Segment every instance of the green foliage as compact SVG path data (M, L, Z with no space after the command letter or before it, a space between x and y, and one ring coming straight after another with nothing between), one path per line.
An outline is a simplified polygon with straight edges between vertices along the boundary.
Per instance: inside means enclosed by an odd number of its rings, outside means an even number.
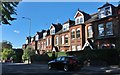
M84 62L85 61L86 61L90 59L90 60L94 61L98 60L99 61L103 61L107 63L109 65L114 64L118 64L119 59L119 55L117 49L101 49L97 50L86 50L71 52L67 52L67 55L70 55L77 56L79 60Z
M66 53L67 52L57 52L56 55L58 57L63 56L67 56ZM49 57L52 57L52 54L53 53L49 52L47 53Z
M49 61L53 59L47 55L49 54L45 53L45 54L39 55L35 55L31 57L31 62L34 63L47 63Z
M0 5L1 10L0 8L1 11L2 9L2 22L3 24L7 24L12 25L8 22L11 21L17 19L12 17L13 14L17 15L16 10L16 8L19 2L1 2Z
M58 57L62 56L66 56L66 52L58 52Z
M4 49L2 53L2 56L3 60L6 60L11 58L11 56L14 60L16 57L15 52L11 49Z
M5 49L12 49L12 43L8 41L4 40L1 42L0 43L2 46L2 51Z
M27 60L30 59L31 56L35 55L35 51L34 50L33 51L31 47L27 47L24 51L22 58L23 60Z

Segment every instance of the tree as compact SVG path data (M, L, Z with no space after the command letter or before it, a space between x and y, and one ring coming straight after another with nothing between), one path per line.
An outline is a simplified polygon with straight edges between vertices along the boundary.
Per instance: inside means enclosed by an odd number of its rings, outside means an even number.
M12 43L8 41L4 40L1 42L0 43L2 46L2 51L5 49L12 49Z
M1 21L3 24L9 24L9 25L12 25L9 23L9 21L13 21L13 20L16 20L17 19L12 17L13 14L17 15L17 13L16 13L16 8L19 3L19 2L2 2L0 3L0 9L2 11L2 14L0 14L0 17L2 15L2 21ZM1 12L0 13L1 13Z
M16 58L15 51L11 49L4 49L2 53L2 59L5 60L10 60L8 59L13 58L14 60L15 56Z
M22 58L24 61L27 60L28 60L28 65L30 60L30 59L34 54L35 56L35 52L29 45L24 51Z

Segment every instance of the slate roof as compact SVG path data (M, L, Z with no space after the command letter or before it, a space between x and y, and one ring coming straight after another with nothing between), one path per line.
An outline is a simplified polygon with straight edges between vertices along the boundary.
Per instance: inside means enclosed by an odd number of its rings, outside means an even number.
M85 12L78 9L79 13L80 11L84 16L84 21L87 21L90 17L91 19L91 16Z
M105 2L107 3L102 6L97 9L99 9L103 8L107 6L110 6L108 5L115 7L113 5L107 2Z
M52 22L52 24L55 28L55 33L62 29L62 25L60 23L54 24Z
M94 21L98 19L98 13L93 13L95 14L92 14L90 19L89 19L84 23L89 23Z
M71 21L69 17L68 21L64 22L63 24L69 23L69 25L74 25L75 23L76 22L72 20Z

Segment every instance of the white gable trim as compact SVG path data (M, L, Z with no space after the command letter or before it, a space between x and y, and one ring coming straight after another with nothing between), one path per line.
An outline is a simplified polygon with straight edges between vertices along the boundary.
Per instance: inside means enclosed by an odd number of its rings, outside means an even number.
M75 18L79 12L83 17L83 14L79 11L77 11L74 17Z
M90 47L93 51L93 48L87 40L82 49L83 51L86 46L90 46Z
M52 25L54 27L51 23L51 25L49 29L51 30Z

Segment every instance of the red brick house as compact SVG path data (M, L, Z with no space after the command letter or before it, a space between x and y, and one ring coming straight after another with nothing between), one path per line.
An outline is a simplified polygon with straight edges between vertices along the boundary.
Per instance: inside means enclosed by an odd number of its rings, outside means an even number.
M59 23L55 24L51 24L50 29L50 35L47 35L46 38L47 42L46 40L47 46L46 47L46 51L52 51L52 50L54 46L54 39L55 41L54 37L56 33L62 29L62 25Z
M85 42L85 23L84 25L85 21L87 21L90 17L90 15L82 11L81 12L78 8L78 11L76 13L74 17L75 19L75 25L71 26L70 27L70 31L69 29L70 35L70 50L73 51L81 50Z
M74 25L74 21L69 19L69 20L64 23L63 22L63 26L61 30L57 32L54 38L55 39L54 42L54 46L55 46L59 49L57 50L64 51L69 51L70 49L70 38L69 27L73 25Z
M85 24L86 24L86 40L88 40L93 43L94 48L99 48L97 49L106 48L120 48L120 32L119 34L120 30L119 32L120 26L119 27L120 21L120 16L118 15L119 13L119 7L120 6L116 7L111 4L107 3L102 6L103 7L98 8L98 13L97 13L93 15L92 16ZM92 35L92 37L87 37L91 35Z
M25 48L29 45L30 45L36 50L39 52L40 51L52 51L52 50L54 46L58 48L59 51L74 51L83 50L87 47L91 47L89 48L93 49L98 48L96 49L106 48L120 48L120 4L117 6L115 6L106 2L104 5L98 8L98 12L90 15L82 11L78 10L75 15L75 17L74 15L75 21L70 20L70 19L64 23L63 22L63 27L60 23L56 24L51 24L49 30L44 30L40 32L37 32L35 36L33 37L27 37L26 40L26 44L25 44L21 47Z

